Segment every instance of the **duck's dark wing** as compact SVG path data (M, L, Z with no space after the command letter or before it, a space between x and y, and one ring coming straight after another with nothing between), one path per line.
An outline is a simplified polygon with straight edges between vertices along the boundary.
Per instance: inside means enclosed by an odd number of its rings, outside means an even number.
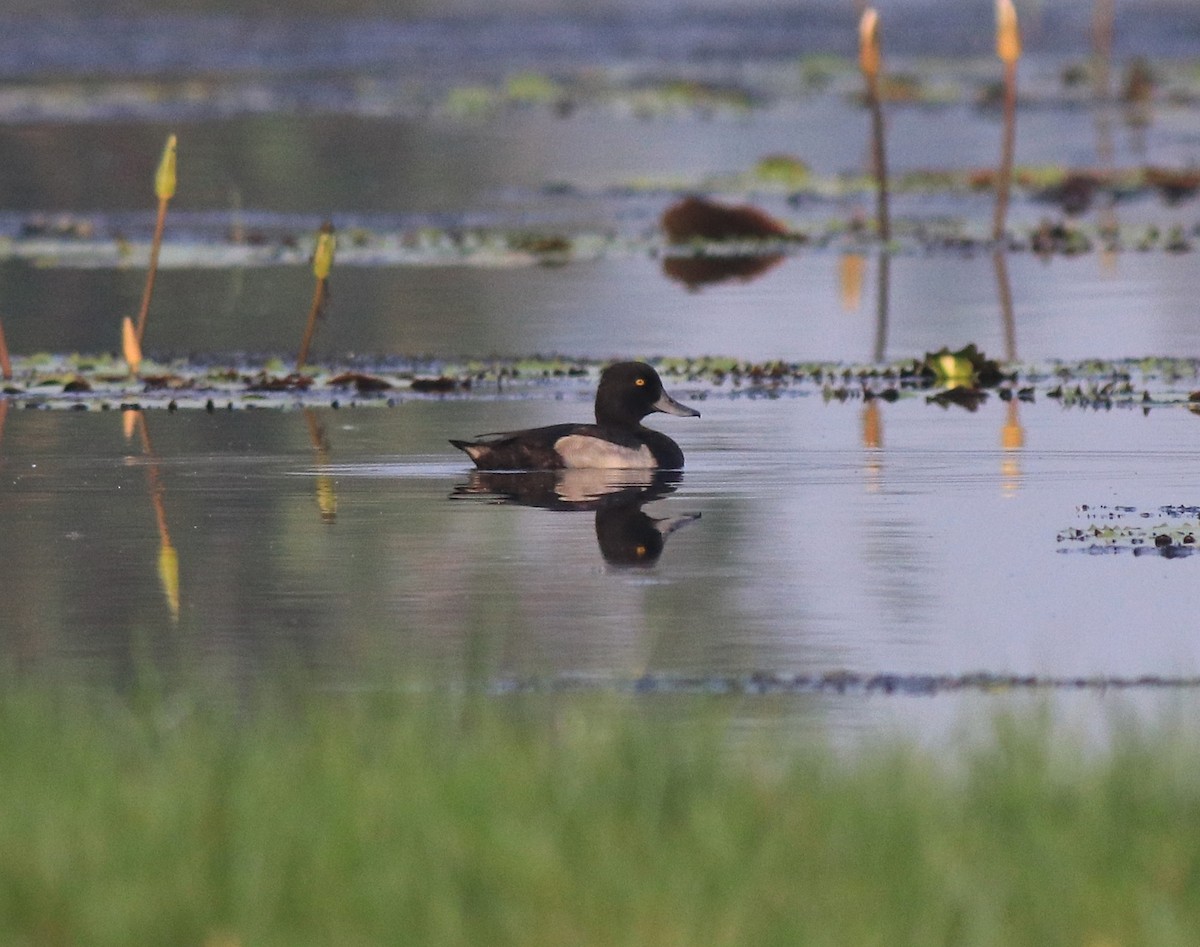
M466 452L480 470L543 470L564 468L563 458L555 451L555 443L563 437L586 430L589 426L568 423L524 430L486 435L472 441L450 440L452 445Z
M683 453L675 442L664 434L642 426L632 430L615 427L584 424L560 424L538 428L487 435L471 441L451 440L451 444L467 453L480 470L549 470L567 467L650 468L675 470L683 468Z

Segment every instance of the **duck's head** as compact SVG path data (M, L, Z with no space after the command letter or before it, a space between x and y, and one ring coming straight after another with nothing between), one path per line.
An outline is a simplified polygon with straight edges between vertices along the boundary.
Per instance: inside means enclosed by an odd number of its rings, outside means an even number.
M640 362L622 362L611 365L602 372L596 397L596 418L598 424L634 425L647 415L658 412L685 417L700 417L700 412L677 401L665 392L659 375L650 365Z

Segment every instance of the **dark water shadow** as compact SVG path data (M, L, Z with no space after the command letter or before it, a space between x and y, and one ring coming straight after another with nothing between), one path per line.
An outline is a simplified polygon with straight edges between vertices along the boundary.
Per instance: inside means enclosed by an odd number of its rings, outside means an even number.
M785 257L781 254L740 254L728 256L685 257L668 257L662 260L662 272L668 279L680 283L690 290L699 290L706 286L734 281L746 283L763 276L782 262Z
M686 513L670 517L653 517L643 511L643 505L673 493L682 479L681 472L622 470L575 469L551 471L505 472L471 471L467 483L456 485L451 498L483 498L495 503L531 507L560 512L594 511L596 539L602 556L608 565L642 567L653 566L662 554L668 537L677 529L700 518L701 513Z

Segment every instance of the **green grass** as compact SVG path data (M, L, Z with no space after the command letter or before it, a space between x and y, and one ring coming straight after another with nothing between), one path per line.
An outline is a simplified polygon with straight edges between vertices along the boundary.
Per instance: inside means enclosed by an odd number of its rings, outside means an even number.
M1191 944L1200 925L1200 744L1181 729L1118 737L1109 750L1086 750L1036 717L999 720L993 739L948 755L894 743L839 753L783 729L735 739L716 704L656 705L645 700L589 697L458 700L404 696L268 698L250 707L16 687L0 692L0 943L108 945L505 944L534 945L1070 945Z

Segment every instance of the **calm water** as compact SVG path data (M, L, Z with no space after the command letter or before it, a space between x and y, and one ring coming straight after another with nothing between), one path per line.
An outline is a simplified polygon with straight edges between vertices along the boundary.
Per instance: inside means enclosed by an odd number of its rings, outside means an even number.
M1065 410L1052 402L1011 406L993 399L974 414L907 401L881 406L866 447L864 406L803 395L752 399L684 385L676 392L703 408L700 421L663 419L689 455L680 480L607 510L564 509L590 485L561 484L548 509L464 493L474 481L444 436L583 416L587 392L570 385L561 398L429 400L386 409L145 415L148 454L138 431L127 442L118 412L9 412L0 444L0 533L6 537L0 579L6 594L0 644L9 660L119 683L128 680L137 654L164 666L246 684L305 667L329 686L385 686L414 676L447 681L662 676L768 673L1031 674L1046 676L1176 677L1200 674L1200 649L1190 617L1200 607L1195 558L1065 550L1058 533L1089 523L1080 506L1137 507L1161 520L1160 507L1195 504L1196 418L1184 410ZM795 706L834 713L834 730L882 720L947 728L962 697L795 699ZM686 519L648 564L628 565L647 518ZM1024 446L1003 450L1005 427L1022 430ZM779 712L777 700L745 708L750 718ZM163 545L175 551L177 578L163 572Z
M518 393L407 401L391 409L147 413L31 411L0 401L0 661L125 686L139 664L248 686L304 670L322 687L389 687L405 681L627 685L643 677L683 683L757 674L1021 675L1124 678L1200 676L1198 557L1095 553L1059 538L1111 512L1122 525L1189 524L1200 514L1162 512L1196 505L1197 417L1183 409L1066 410L1054 400L942 410L923 401L827 403L811 390L759 398L697 383L674 387L704 418L659 420L689 457L683 477L664 483L596 483L474 478L446 437L589 417L591 388L567 381ZM867 121L841 85L823 94L799 88L799 54L854 51L840 37L845 13L823 3L794 17L705 15L676 30L670 17L576 20L343 24L326 32L226 18L40 21L0 36L0 289L0 318L14 353L112 351L120 316L137 308L144 274L138 261L98 261L96 248L147 237L152 169L165 134L179 132L181 177L146 345L157 356L292 352L312 288L302 253L277 264L213 264L229 228L301 237L325 218L387 234L484 226L650 239L676 190L746 172L764 154L794 153L824 176L863 168ZM884 274L873 251L862 262L862 284L848 291L841 247L798 251L756 278L689 289L672 279L644 249L556 267L404 264L346 256L334 270L332 306L317 338L317 358L561 354L577 357L699 356L865 363L975 343L990 355L1045 367L1061 359L1200 356L1200 276L1194 252L1006 258L1013 317L1006 320L991 255L901 248ZM1182 67L1144 125L1061 94L1062 68L1086 52L1086 18L1051 4L1031 28L1017 162L1078 166L1200 165L1200 116ZM999 145L996 115L973 104L990 72L923 57L989 54L969 16L929 40L929 7L913 3L893 46L900 64L955 90L947 104L888 108L893 170L988 167ZM748 89L764 98L748 112L685 110L640 119L622 105L455 116L441 107L450 89L532 69L576 80L590 70L625 87L680 78ZM926 697L818 693L736 698L747 721L778 714L843 735L895 726L922 737L943 734L1007 698L977 690ZM1192 8L1150 5L1118 39L1117 56L1192 57L1198 28ZM897 219L987 232L987 196L928 194L900 197ZM1096 690L1054 697L1064 712L1095 720L1129 705L1155 711L1194 705L1193 691L1144 688L1117 696ZM789 202L783 193L744 194L792 225L818 229L872 209L854 193ZM1141 196L1111 209L1121 226L1200 233L1200 201ZM92 257L20 252L22 227L64 212L88 231ZM1020 195L1011 212L1020 232L1062 211ZM1092 206L1077 221L1094 229L1104 208Z
M786 259L752 283L731 282L692 292L663 275L660 263L646 258L595 261L563 267L360 267L340 269L333 276L333 300L313 350L320 359L352 353L487 357L553 353L595 358L667 355L852 362L919 357L926 352L973 342L990 355L1034 361L1200 354L1200 322L1194 316L1200 281L1195 255L1128 252L1110 261L1097 254L1045 262L1028 253L1008 256L1007 269L1014 307L1011 337L1003 321L993 258L907 255L890 260L886 320L878 320L879 261L866 258L859 298L847 303L840 282L841 255L822 251ZM311 277L297 268L167 271L158 282L146 347L161 356L229 352L291 352L298 342L311 293ZM112 352L119 339L116 313L135 312L144 278L141 270L43 269L14 262L0 267L0 278L17 318L2 317L12 351Z

